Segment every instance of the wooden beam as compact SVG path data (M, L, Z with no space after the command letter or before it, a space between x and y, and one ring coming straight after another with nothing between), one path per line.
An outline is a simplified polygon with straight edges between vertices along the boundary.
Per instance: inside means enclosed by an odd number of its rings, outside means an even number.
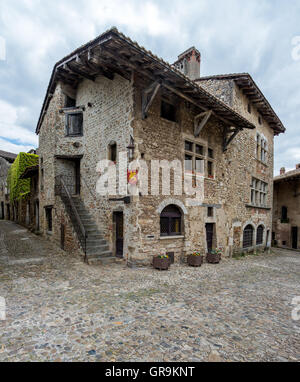
M223 135L223 152L227 151L229 145L232 141L242 129L237 127L231 128L233 129L226 127L224 128Z
M194 119L194 136L197 138L205 126L212 114L212 110L210 110L197 115ZM200 119L203 118L200 123L199 124L199 119Z
M152 104L157 94L159 89L160 89L161 85L159 82L155 82L148 87L148 88L143 91L142 96L142 119L148 118L147 117L147 115L148 111Z
M94 82L95 80L95 76L92 76L84 72L79 69L72 68L68 65L70 64L65 64L64 67L65 65L68 71L69 69L69 71L78 75L84 78Z

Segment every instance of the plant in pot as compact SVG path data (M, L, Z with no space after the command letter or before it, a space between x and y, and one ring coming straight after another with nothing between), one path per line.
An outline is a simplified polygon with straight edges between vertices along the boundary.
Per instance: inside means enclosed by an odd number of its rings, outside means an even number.
M197 267L201 267L202 263L203 265L204 256L199 252L195 252L189 255L188 254L187 261L189 266Z
M153 257L153 266L155 269L164 270L168 270L170 265L170 261L169 256L165 255L158 255Z
M221 259L222 253L221 249L214 249L216 250L211 250L211 251L207 253L206 259L208 263L215 264L216 264L220 263Z

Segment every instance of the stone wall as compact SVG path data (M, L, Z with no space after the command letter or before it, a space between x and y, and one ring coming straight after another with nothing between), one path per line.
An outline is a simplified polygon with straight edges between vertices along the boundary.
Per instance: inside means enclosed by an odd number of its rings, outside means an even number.
M273 231L275 235L275 239L278 246L283 247L292 248L292 227L298 227L298 248L300 248L300 204L299 200L300 194L300 181L296 179L285 182L287 181L274 182L274 195L273 218ZM287 213L288 221L284 222L281 221L281 212L283 206L287 208Z
M262 223L264 227L264 246L266 242L266 231L271 229L272 215L273 132L265 122L260 126L255 120L257 129L244 131L238 134L224 154L222 149L223 135L223 124L213 116L196 140L194 136L194 116L200 113L195 107L170 95L158 93L144 121L141 117L141 91L148 85L143 78L135 75L130 82L116 75L113 81L100 76L93 82L83 79L76 92L71 95L76 97L76 104L86 106L83 115L83 136L74 138L65 137L65 115L59 111L64 105L65 94L70 94L70 89L59 82L52 98L41 128L39 152L40 158L40 170L44 171L44 188L40 193L40 219L42 232L47 236L44 206L54 205L53 233L48 238L61 243L61 224L66 226L65 232L68 238L65 242L68 250L78 250L78 243L59 197L54 194L56 175L68 173L69 166L56 156L81 156L81 198L114 250L114 234L113 211L124 211L124 256L130 264L147 265L151 263L153 255L161 253L175 252L175 261L185 261L186 255L193 251L201 251L205 253L207 249L205 224L214 223L214 246L222 248L225 256L229 256L241 250L244 227L250 223L256 228ZM184 160L184 140L190 139L214 150L214 178L204 178L204 200L200 203L185 195L175 195L172 190L170 195L161 195L133 196L129 205L96 194L96 186L99 175L97 171L97 164L100 159L108 158L108 147L111 142L117 142L118 152L126 152L131 136L135 139L135 159L144 159L151 170L150 160ZM182 212L183 231L180 237L160 238L160 213L167 204L176 204ZM253 176L269 184L268 201L269 209L249 207L251 195L250 185ZM220 93L236 110L245 115L247 101L234 87L234 83L226 83ZM177 106L177 122L172 122L160 117L161 98L171 97ZM268 139L269 154L267 164L262 163L256 159L256 135L258 131ZM208 207L212 207L214 212L213 217L208 217ZM256 117L254 111L248 118L253 122ZM151 171L148 180L151 185ZM171 176L171 186L175 178Z

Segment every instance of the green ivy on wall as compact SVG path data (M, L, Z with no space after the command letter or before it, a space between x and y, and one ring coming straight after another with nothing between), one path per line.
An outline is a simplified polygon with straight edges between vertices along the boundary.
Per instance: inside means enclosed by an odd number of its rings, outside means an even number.
M38 155L21 152L17 157L11 166L8 172L7 183L9 188L10 198L11 202L25 198L30 192L30 179L20 179L20 177L24 172L27 167L38 165Z

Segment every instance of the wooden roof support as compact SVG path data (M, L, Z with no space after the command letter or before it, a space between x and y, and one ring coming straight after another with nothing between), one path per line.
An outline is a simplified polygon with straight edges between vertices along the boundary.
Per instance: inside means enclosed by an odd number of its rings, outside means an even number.
M212 114L212 110L211 110L204 112L194 117L194 136L197 138L205 126ZM202 117L202 121L201 119Z
M68 65L70 64L64 64L63 67L63 69L70 72L71 73L73 73L79 76L94 82L95 81L95 77L88 74L84 72L83 72L79 69L72 68Z
M242 129L238 127L231 127L225 126L223 132L223 152L227 151L229 145L232 141Z
M159 82L153 82L148 88L143 91L142 96L142 119L148 118L147 117L147 115L148 111L152 104L157 94L159 89L160 89L161 85Z

